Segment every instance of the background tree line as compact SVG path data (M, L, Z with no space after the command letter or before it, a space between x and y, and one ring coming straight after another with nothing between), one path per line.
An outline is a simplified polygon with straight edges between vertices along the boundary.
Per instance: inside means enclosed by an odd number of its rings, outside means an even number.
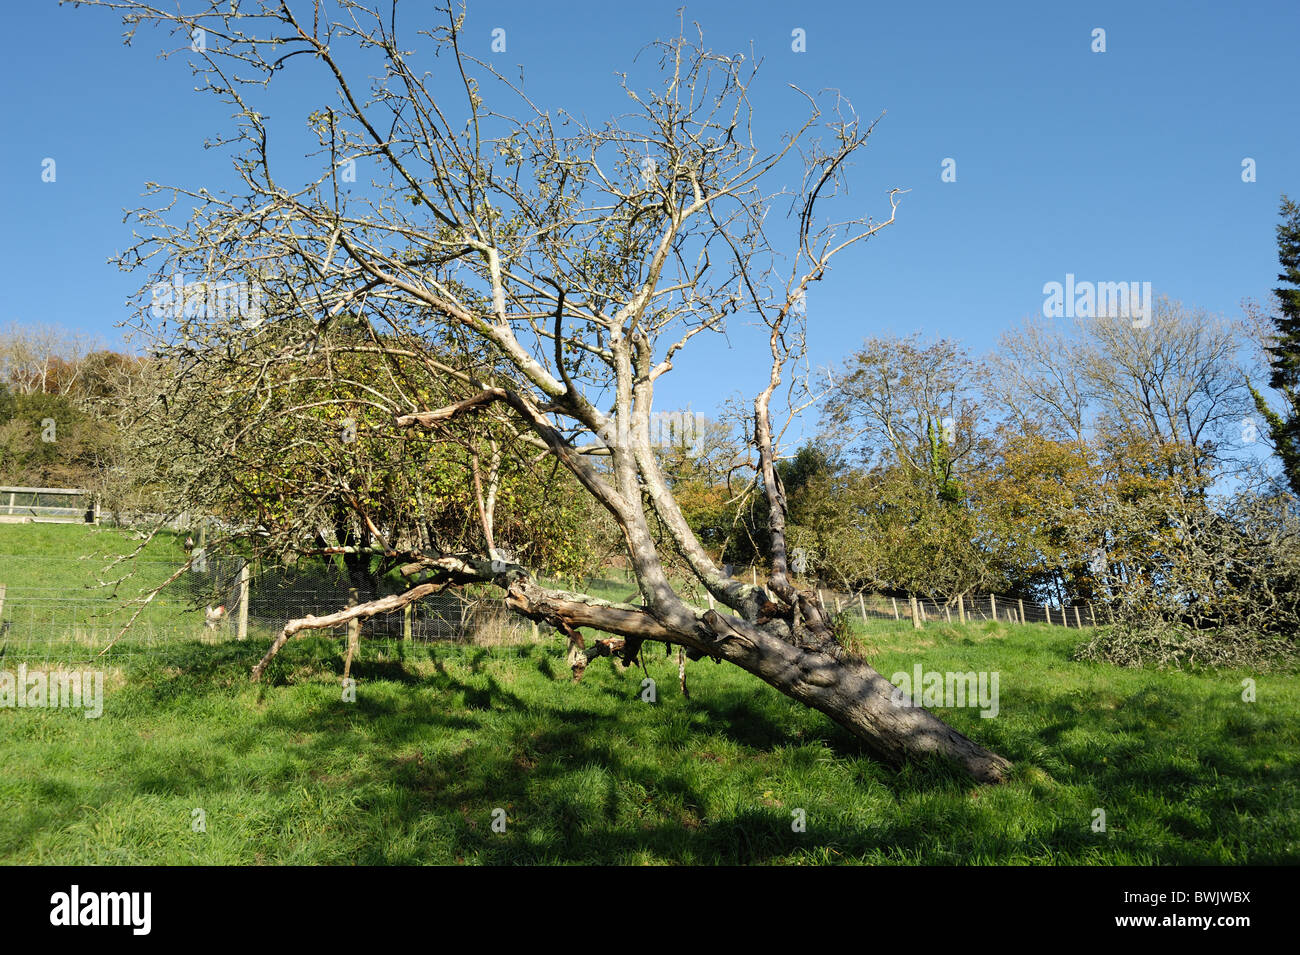
M125 467L123 437L108 407L129 395L146 362L141 359L98 346L84 336L53 326L37 324L12 325L0 331L0 484L24 486L106 488Z
M1092 601L1116 624L1109 639L1140 633L1143 646L1172 641L1155 656L1211 658L1280 648L1269 634L1292 640L1300 622L1300 520L1290 478L1258 401L1286 399L1277 387L1266 400L1254 383L1264 381L1280 339L1252 302L1241 320L1230 320L1166 299L1157 303L1149 326L1104 316L1063 323L1035 317L1003 335L992 355L978 357L952 341L876 335L826 373L819 432L777 469L789 503L789 542L806 555L807 573L832 587L954 599L957 595L994 591L1062 605ZM723 480L720 468L678 467L678 495L702 539L714 542L726 560L745 564L764 549L765 499ZM1189 649L1188 637L1213 631L1217 638ZM731 457L713 450L713 457L732 467Z

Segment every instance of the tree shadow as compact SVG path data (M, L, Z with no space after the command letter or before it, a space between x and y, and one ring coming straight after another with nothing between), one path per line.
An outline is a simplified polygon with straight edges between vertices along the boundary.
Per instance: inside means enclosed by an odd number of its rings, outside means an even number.
M813 716L768 688L697 680L690 700L673 699L663 718L685 719L684 730L740 748L736 773L750 761L809 768L814 785L822 761L886 798L886 811L852 812L833 790L807 812L806 832L792 825L792 807L722 799L689 757L677 761L628 745L625 738L646 730L643 710L621 708L637 700L632 680L606 679L580 685L582 693L524 696L487 667L490 659L517 660L520 679L554 678L546 654L527 648L493 654L481 649L429 657L432 666L420 673L400 661L358 661L353 668L364 690L350 703L309 689L278 681L259 688L251 722L209 735L213 752L195 763L124 762L96 793L104 804L158 796L188 796L195 806L244 796L235 763L251 746L292 746L292 759L254 785L297 806L297 827L312 825L294 799L305 787L330 799L346 793L350 860L363 864L472 861L491 864L654 860L681 863L758 864L796 859L956 862L1088 857L1099 844L1078 801L1102 793L1113 820L1137 811L1146 792L1177 796L1205 783L1206 774L1179 760L1176 746L1147 753L1142 742L1116 734L1074 739L1074 730L1103 728L1117 718L1045 689L1008 695L1003 702L1034 711L1032 729L1006 730L996 743L1032 768L1034 747L1052 748L1050 792L1022 785L1019 796L1056 804L1034 829L1010 825L996 788L980 799L963 773L938 759L896 768L875 761L859 740L827 719ZM1160 822L1169 837L1151 851L1162 863L1193 864L1214 861L1205 819L1270 809L1266 791L1297 791L1295 765L1257 766L1227 745L1206 756L1222 784L1164 812ZM129 693L136 711L179 703L197 709L242 687L260 647L226 644L169 648L130 674ZM84 791L53 780L39 789L41 806L8 825L6 842L15 845L84 818ZM1132 729L1148 728L1159 739L1178 734L1179 715L1195 711L1196 695L1141 690L1121 700L1116 710ZM321 647L306 641L286 649L283 676L303 669L331 679L340 673L334 640ZM289 823L262 838L285 853L293 842ZM494 809L504 810L505 831L492 828ZM296 702L291 708L262 705L274 697Z

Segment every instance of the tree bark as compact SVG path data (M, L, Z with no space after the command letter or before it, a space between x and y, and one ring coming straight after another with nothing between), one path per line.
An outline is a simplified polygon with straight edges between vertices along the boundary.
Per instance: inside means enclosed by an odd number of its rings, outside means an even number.
M790 641L788 624L780 619L761 625L711 610L696 612L665 624L645 608L550 590L537 585L521 568L514 567L493 579L507 590L506 605L530 618L562 622L570 628L589 627L631 638L675 644L736 665L756 676L785 695L818 710L865 743L874 754L891 763L934 756L950 759L981 783L1002 782L1013 764L978 744L896 691L896 687L865 662ZM446 559L434 562L462 574L484 569L481 562Z
M893 764L934 755L953 761L981 783L998 783L1005 779L1012 765L1008 760L984 748L918 705L898 705L896 687L866 663L798 646L760 626L712 611L700 612L696 629L681 632L665 626L640 608L557 594L523 581L513 584L507 604L528 616L561 617L573 626L594 627L620 635L680 644L741 667L789 697L818 710L865 743L874 754Z

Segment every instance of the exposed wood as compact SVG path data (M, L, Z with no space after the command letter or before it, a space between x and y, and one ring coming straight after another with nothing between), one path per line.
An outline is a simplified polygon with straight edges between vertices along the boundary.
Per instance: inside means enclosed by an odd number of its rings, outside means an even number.
M237 639L242 641L247 639L248 617L248 606L250 590L250 577L249 564L245 561L240 568L238 588Z
M354 616L347 621L347 647L343 675L344 683L349 679L351 664L354 658L359 655L360 629L360 619ZM351 588L349 592L349 606L356 606L358 594L356 588Z
M292 637L304 631L332 628L345 624L354 619L361 619L399 609L414 601L444 589L445 584L426 583L415 587L402 594L388 596L366 603L346 608L335 613L322 616L309 615L288 622L261 660L254 668L251 675L253 681L258 681L271 660Z
M921 707L895 705L892 685L866 663L793 644L767 628L784 625L780 620L763 627L714 611L697 611L671 627L643 608L542 587L517 566L494 572L490 562L448 557L424 560L422 566L442 575L443 582L420 584L404 594L386 597L329 615L290 622L255 672L255 680L282 644L304 629L317 629L398 609L456 579L471 577L489 580L506 590L506 606L531 618L547 620L580 637L579 627L599 629L638 643L646 639L664 642L740 666L787 695L821 711L867 744L878 755L893 762L928 754L943 755L957 762L979 781L1001 782L1011 764L981 747ZM621 642L604 640L579 653L581 669L594 658L618 652Z
M353 619L347 623L347 648L342 679L346 682L349 678L352 661L359 653L359 645L360 625L359 620Z

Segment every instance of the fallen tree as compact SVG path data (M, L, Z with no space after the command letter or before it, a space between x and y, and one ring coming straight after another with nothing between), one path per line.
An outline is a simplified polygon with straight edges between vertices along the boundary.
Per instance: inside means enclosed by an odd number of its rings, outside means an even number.
M806 294L833 260L893 224L900 190L890 191L882 218L859 213L843 194L846 170L873 131L840 95L793 93L807 111L802 123L772 148L758 146L748 93L758 67L752 56L716 54L684 35L651 46L662 76L645 92L622 79L634 113L599 126L537 108L521 88L463 49L463 14L451 9L428 38L441 69L431 76L416 71L388 13L352 4L310 6L301 17L279 2L174 14L127 2L100 4L124 11L128 24L160 23L206 42L188 53L211 91L235 108L238 188L230 195L198 187L170 189L172 204L136 214L149 234L122 259L135 266L161 253L150 288L179 274L202 275L207 304L158 323L143 300L140 325L179 371L161 427L177 429L196 452L183 484L192 500L223 484L223 467L274 422L309 413L308 403L280 401L282 378L267 369L310 365L322 380L320 401L386 418L385 440L452 442L465 449L464 482L473 489L476 549L402 523L348 483L311 485L311 494L346 504L356 537L322 542L304 487L284 488L271 466L233 489L250 501L251 548L353 549L399 564L406 591L288 624L253 673L254 679L294 634L395 609L445 587L490 583L513 611L567 633L583 659L616 653L630 663L649 640L739 666L790 697L826 714L888 761L946 757L981 782L1000 782L1011 765L919 707L895 705L894 687L866 663L845 653L815 593L798 589L789 571L785 540L786 501L776 470L782 432L813 399L805 374ZM690 530L656 451L654 392L684 348L726 332L729 316L741 316L766 334L767 352L746 427L754 486L768 501L771 574L760 586L727 577ZM564 469L610 520L638 584L639 602L612 602L547 587L502 545L494 519L501 467L508 461ZM334 95L308 118L320 174L294 189L272 174L269 121L250 98L269 94L280 72L309 69ZM211 288L251 285L257 314L211 308ZM675 587L670 562L687 571L721 608L699 610ZM334 353L371 356L367 375L319 360ZM521 119L487 107L486 82L517 103ZM347 78L365 62L378 78L363 92ZM788 228L768 221L771 210L789 202ZM189 221L173 222L168 207L194 204ZM616 635L586 647L583 630ZM774 189L766 184L785 175L798 186Z

